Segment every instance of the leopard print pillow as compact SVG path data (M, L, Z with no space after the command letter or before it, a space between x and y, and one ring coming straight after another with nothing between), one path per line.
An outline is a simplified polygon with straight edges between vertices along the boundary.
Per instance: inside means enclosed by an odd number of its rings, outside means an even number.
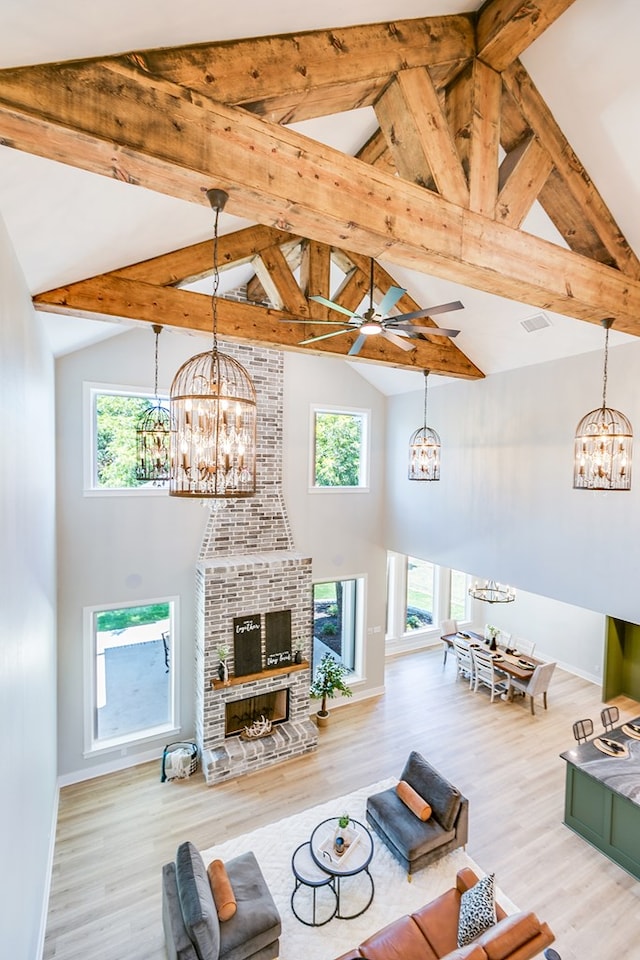
M457 942L459 947L466 946L496 922L494 891L495 874L490 874L481 879L470 889L461 895Z

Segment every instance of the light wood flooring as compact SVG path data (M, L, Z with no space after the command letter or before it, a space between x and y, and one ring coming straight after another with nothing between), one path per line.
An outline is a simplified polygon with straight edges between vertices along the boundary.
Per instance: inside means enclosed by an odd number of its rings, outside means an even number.
M486 690L475 694L457 678L452 655L443 669L441 647L388 660L385 696L334 709L329 727L321 729L318 752L216 787L207 787L200 773L185 781L161 783L159 761L61 789L44 960L164 960L160 886L161 864L173 858L177 845L187 838L202 849L388 776L398 776L409 750L418 749L470 799L470 835L467 852L486 872L495 871L498 884L520 908L534 909L554 929L561 960L638 960L640 956L640 884L562 824L565 766L558 754L572 746L572 721L591 716L599 730L600 688L557 669L549 691L549 710L537 706L534 718L523 701L490 703ZM624 720L640 714L639 704L621 697L616 700Z

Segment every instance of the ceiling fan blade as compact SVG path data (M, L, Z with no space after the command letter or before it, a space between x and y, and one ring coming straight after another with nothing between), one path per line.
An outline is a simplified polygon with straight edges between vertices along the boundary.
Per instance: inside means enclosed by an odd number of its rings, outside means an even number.
M360 351L366 340L366 336L360 333L352 346L348 352L348 355L353 356L357 355Z
M327 307L353 318L362 319L359 315L341 305L321 296L311 296L309 299L322 304Z
M289 323L302 323L315 326L320 325L337 325L344 326L345 321L331 320L319 320L308 318L286 318L282 317L279 318L280 322ZM354 326L354 330L358 328Z
M305 345L310 344L317 341L323 340L348 332L352 332L350 328L343 328L343 329L307 339L299 342L299 345Z
M460 332L459 330L434 327L417 326L410 324L395 324L388 329L392 332L401 332L410 335L416 335L422 337L429 335L443 336L453 338L457 336Z
M392 322L403 322L408 320L417 319L425 317L431 317L439 314L461 309L464 309L464 305L459 301L443 304L404 314L391 318Z
M378 311L381 316L386 316L390 310L394 307L398 300L406 293L405 289L395 286L391 286L385 294L378 307Z
M410 351L415 349L415 345L409 342L405 339L386 329L384 329L381 334L388 340L396 346L406 351Z

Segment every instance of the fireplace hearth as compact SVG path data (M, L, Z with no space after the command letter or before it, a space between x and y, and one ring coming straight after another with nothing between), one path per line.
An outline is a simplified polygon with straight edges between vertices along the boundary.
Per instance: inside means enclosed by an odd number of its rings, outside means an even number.
M255 721L263 717L272 722L274 727L288 719L288 708L289 692L287 688L279 691L247 697L236 701L228 702L225 706L225 737L238 736Z

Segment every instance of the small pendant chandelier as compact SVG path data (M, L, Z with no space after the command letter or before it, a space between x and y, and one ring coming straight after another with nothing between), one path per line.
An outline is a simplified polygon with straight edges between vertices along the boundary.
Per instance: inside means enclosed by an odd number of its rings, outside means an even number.
M469 588L468 593L473 599L491 603L506 603L515 601L515 593L514 589L506 585L498 583L494 580L489 579L482 582L476 582Z
M409 480L436 481L440 480L440 456L441 444L439 436L436 431L427 426L427 396L429 371L424 369L424 407L423 426L414 432L410 439L408 476Z
M207 191L207 197L215 213L213 259L212 329L213 335L212 350L191 357L176 373L170 391L171 413L174 426L171 449L172 468L169 493L173 496L201 498L230 498L247 497L255 494L256 464L256 401L254 385L248 373L237 360L218 351L217 334L217 297L219 285L218 250L218 220L228 198L226 191L212 189Z
M155 335L155 372L154 387L155 405L143 414L136 430L136 448L137 452L136 471L136 479L160 485L170 479L170 454L171 418L169 410L161 404L158 395L158 340L163 327L155 324L151 327Z
M574 446L574 489L605 490L629 490L631 485L631 469L633 433L631 424L624 414L606 406L608 351L609 332L614 320L607 318L601 321L606 331L605 342L602 403L601 407L588 413L577 425Z

